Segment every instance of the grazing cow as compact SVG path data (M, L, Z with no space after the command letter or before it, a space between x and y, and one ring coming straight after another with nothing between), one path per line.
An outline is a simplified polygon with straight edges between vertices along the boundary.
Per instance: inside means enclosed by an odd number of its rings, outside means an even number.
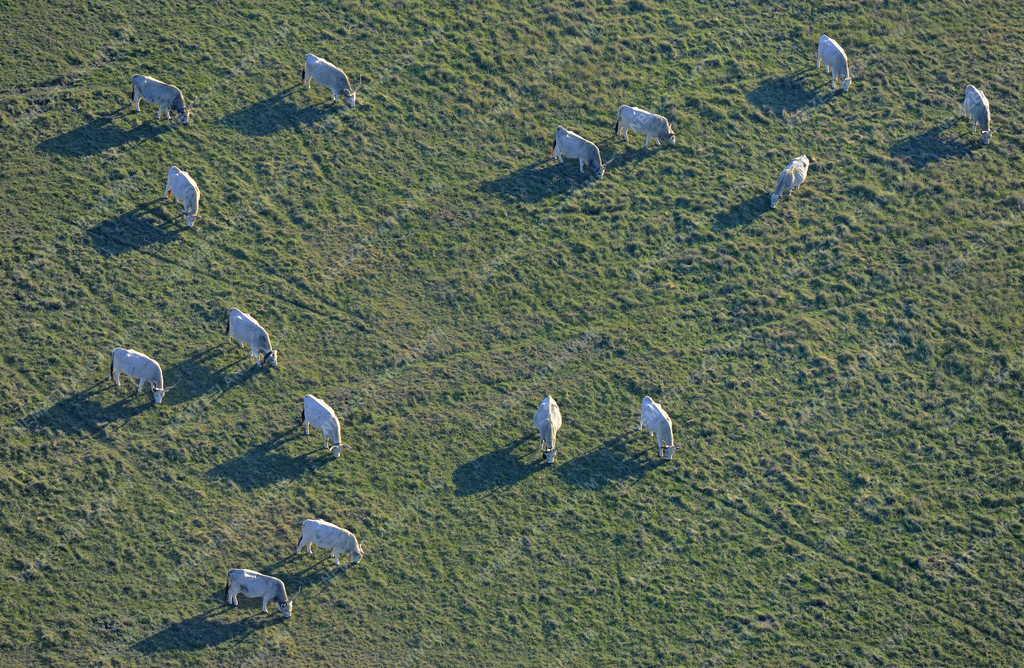
M284 583L280 579L251 570L236 568L228 571L228 577L225 589L226 603L233 606L238 606L238 595L240 594L248 598L262 598L262 611L269 614L268 604L272 602L277 604L278 611L286 618L292 617L293 601L288 598Z
M310 432L310 425L321 431L330 450L336 457L340 457L344 445L341 441L341 425L333 409L326 403L313 395L309 394L304 396L301 423L304 427L307 436Z
M801 155L791 161L781 173L779 177L774 191L771 195L771 207L775 208L782 197L788 194L797 188L806 180L809 164L809 160L806 155Z
M272 348L268 332L250 315L236 308L228 310L228 319L225 334L239 343L250 347L250 357L258 358L260 366L278 368L278 351Z
M186 222L189 227L193 227L197 218L199 210L199 204L201 192L196 182L188 172L182 170L176 166L172 166L169 170L165 187L165 194L168 200L176 200L182 204L186 218Z
M673 459L675 448L672 429L672 421L664 409L649 396L645 396L641 403L640 430L646 429L656 436L660 456L667 459Z
M189 125L191 117L191 109L187 107L181 90L174 86L163 82L151 77L135 74L132 78L132 103L136 112L140 111L140 101L144 100L158 105L157 118L158 121L165 112L170 120L172 110L176 112L181 123Z
M343 96L346 105L351 108L356 105L356 92L345 73L339 68L328 61L311 54L306 54L302 82L310 88L310 82L314 81L330 89L332 93L332 101L337 102L339 96Z
M156 361L144 354L134 350L118 347L113 349L110 367L110 376L117 387L121 388L121 373L133 380L138 380L138 393L141 393L146 385L150 387L154 404L161 404L165 394L170 388L165 386L161 367Z
M832 89L836 90L837 82L841 82L843 92L848 91L852 82L847 55L842 47L831 38L823 34L819 41L817 53L817 68L824 63L826 72L831 74Z
M973 85L967 85L965 92L965 96L961 107L962 115L968 118L971 124L981 129L982 133L982 143L986 145L991 142L990 109L989 102L984 93Z
M542 444L542 454L550 465L554 463L557 453L557 433L563 423L559 407L553 398L549 394L541 402L534 416L533 423L539 431Z
M307 519L303 521L301 536L296 548L296 554L300 554L304 547L308 554L312 554L314 546L330 549L336 564L340 566L340 554L347 554L351 559L351 564L359 563L364 555L363 551L356 537L352 532L320 519Z
M564 157L575 158L579 160L580 174L584 173L584 165L592 169L599 179L603 177L605 169L601 159L600 150L596 145L577 134L561 126L558 126L552 146L551 156L562 162Z
M633 130L645 136L644 148L647 148L652 137L660 146L662 139L674 145L676 141L676 137L669 122L665 117L639 108L625 105L619 107L615 129L616 136L621 136L628 142L628 130Z

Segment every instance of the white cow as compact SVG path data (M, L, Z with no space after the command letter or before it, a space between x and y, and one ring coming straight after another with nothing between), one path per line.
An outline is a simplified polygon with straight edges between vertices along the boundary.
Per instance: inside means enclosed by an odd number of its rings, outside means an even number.
M302 421L307 436L310 432L310 425L322 432L324 438L330 450L336 457L340 457L344 445L341 440L341 425L333 409L326 403L313 395L309 394L304 396L303 402Z
M774 191L771 195L771 207L775 208L782 197L788 194L797 188L806 180L809 164L809 160L806 155L801 155L791 161L781 173L779 177Z
M819 40L817 54L817 68L824 63L826 72L831 74L832 89L836 89L837 82L842 82L842 91L847 92L852 82L847 55L843 48L833 39L823 34Z
M278 351L272 348L268 332L250 315L236 308L228 310L228 319L225 334L239 343L250 347L250 357L257 358L262 366L278 367Z
M628 130L633 130L645 136L644 148L648 147L652 137L660 146L662 139L674 145L676 141L676 137L668 120L663 116L639 108L625 105L619 107L615 129L616 136L621 136L628 142Z
M132 80L132 103L136 112L140 111L140 101L144 100L158 105L157 119L158 121L165 112L169 120L172 110L177 112L180 123L189 125L191 117L191 109L187 107L181 90L174 86L145 75L133 75Z
M984 93L973 85L968 85L965 90L965 96L961 108L962 115L968 118L971 124L981 129L982 133L982 143L988 145L991 140L991 127L990 122L991 118L989 102Z
M118 347L112 350L110 369L110 375L116 386L121 388L121 373L138 382L138 393L141 393L146 385L150 387L154 403L161 404L165 394L170 388L165 386L161 367L156 361L144 354L131 349Z
M292 617L293 601L288 598L284 583L280 579L247 569L230 569L228 573L227 584L225 588L226 603L237 607L239 594L249 598L262 598L262 611L269 614L268 604L272 602L277 604L277 608L286 619Z
M182 204L186 218L186 222L189 227L193 227L198 215L201 192L196 182L188 172L182 170L176 166L172 166L168 172L165 188L165 194L168 200L176 200Z
M539 430L542 443L542 454L550 465L554 463L557 453L557 433L563 423L559 407L553 398L549 395L543 399L534 415L533 422L535 427Z
M584 165L592 169L599 179L603 177L605 169L602 162L599 148L593 143L585 139L581 136L558 125L552 147L551 156L562 162L564 157L579 159L580 174L584 173Z
M310 87L310 82L313 81L330 89L332 93L332 99L335 103L340 96L344 96L345 104L352 109L356 104L356 92L344 71L328 61L311 54L306 54L303 72L303 83Z
M646 429L656 436L660 456L667 459L673 459L675 448L672 429L672 421L664 409L649 396L645 396L642 401L640 419L640 430Z
M307 519L303 521L301 536L296 548L296 554L300 554L304 547L308 554L312 554L314 546L330 549L336 564L340 566L340 554L347 554L351 559L351 564L359 563L363 557L364 553L354 533L321 519Z

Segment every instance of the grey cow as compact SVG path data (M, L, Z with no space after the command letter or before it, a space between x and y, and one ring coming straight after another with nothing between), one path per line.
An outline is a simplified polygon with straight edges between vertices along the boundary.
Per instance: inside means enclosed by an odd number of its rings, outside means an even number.
M332 63L313 54L306 54L303 72L303 82L309 87L311 80L330 89L332 94L332 99L335 103L340 96L344 98L345 104L352 109L356 104L356 92L344 71Z
M148 76L136 75L132 78L132 103L136 112L140 111L140 101L143 100L158 105L157 118L158 121L165 112L169 120L172 110L178 114L179 121L187 126L190 122L192 112L186 105L183 93L176 87Z
M991 116L989 102L984 93L973 85L968 85L965 90L965 96L961 106L962 115L968 118L971 124L981 129L982 133L981 143L988 145L991 140Z
M286 619L292 617L293 601L288 598L284 583L280 579L251 570L238 568L229 570L225 591L226 603L237 607L239 594L249 598L262 598L262 612L269 613L268 604L272 602L277 604L278 609Z
M605 169L602 162L599 148L593 143L585 139L581 136L561 126L558 126L552 146L551 156L562 162L564 157L579 160L580 173L584 173L584 165L588 166L596 174L597 178L603 177Z
M619 107L615 129L616 136L621 136L628 141L628 131L633 130L645 136L644 148L647 148L652 138L659 144L664 140L674 145L676 141L676 136L669 122L665 117L637 107L623 105Z
M843 48L834 40L828 36L823 34L819 40L817 54L817 68L824 64L826 72L830 74L833 91L837 86L837 82L841 82L843 92L848 91L852 82L847 55Z

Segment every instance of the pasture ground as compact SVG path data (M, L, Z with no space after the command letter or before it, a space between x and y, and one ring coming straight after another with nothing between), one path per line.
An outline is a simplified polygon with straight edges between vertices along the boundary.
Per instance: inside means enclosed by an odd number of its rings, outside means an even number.
M352 3L345 8L268 3L22 2L0 7L0 151L3 155L0 419L0 664L132 665L682 665L875 664L1020 665L1024 662L1022 326L1021 40L1024 4L1008 2L584 2ZM281 576L297 599L291 621L221 605L226 570L240 565ZM172 389L162 407L112 389L106 378L109 350L123 344L159 358ZM355 530L367 553L352 569L292 554L302 518L318 515ZM128 112L131 74L148 73L181 86L200 111L189 129ZM659 110L676 124L678 146L645 152L611 137L619 103ZM282 351L280 372L257 372L222 333L229 306L254 313ZM599 183L544 160L558 123L597 140L610 167ZM325 397L344 417L348 451L339 462L296 429L304 393ZM356 110L331 105L326 90L299 87L304 52L335 60L362 86ZM680 454L666 464L634 429L642 395L651 394L673 415ZM550 391L565 414L558 465L542 468L530 420L537 402ZM193 230L159 195L171 163L188 170L203 188L201 219ZM855 80L849 94L833 96L813 54L820 33L834 35L850 54ZM993 104L995 136L988 148L955 116L966 82L983 88ZM783 165L801 152L814 158L807 185L773 211L766 195Z

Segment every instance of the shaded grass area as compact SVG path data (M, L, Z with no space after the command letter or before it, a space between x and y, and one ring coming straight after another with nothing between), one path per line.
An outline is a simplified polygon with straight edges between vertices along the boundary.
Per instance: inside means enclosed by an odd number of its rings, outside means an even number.
M1018 137L1021 8L933 2L886 5L674 2L433 5L424 3L336 8L200 5L168 22L167 8L126 1L72 7L27 3L0 25L0 143L4 156L2 334L0 493L0 595L6 603L0 646L5 663L512 665L1020 664L1024 652L1019 565L1022 495L1021 222L1024 200ZM292 620L222 605L218 596L228 568L252 567L282 578L297 601ZM178 84L199 109L190 128L125 112L128 78L141 71ZM160 407L104 380L113 346L127 344L158 358L173 389ZM367 553L360 565L337 567L323 555L293 555L302 519L319 516L356 531ZM222 335L228 307L254 313L281 349L281 370L260 370ZM649 150L611 138L615 109L626 102L667 115L679 143ZM363 82L355 110L331 104L325 89L297 86L304 51L330 58ZM296 427L303 394L322 396L338 410L350 449L338 459ZM545 158L557 124L597 141L609 169L601 181ZM667 463L635 428L640 397L650 393L673 415L679 452ZM156 200L170 163L189 169L203 187L203 218L187 230L176 205ZM557 397L565 417L556 466L543 466L530 417L546 393ZM836 36L852 58L854 87L836 95L812 59L821 32ZM953 113L967 81L983 87L993 104L996 132L988 147ZM801 152L814 158L807 184L772 210L767 197L782 166Z

